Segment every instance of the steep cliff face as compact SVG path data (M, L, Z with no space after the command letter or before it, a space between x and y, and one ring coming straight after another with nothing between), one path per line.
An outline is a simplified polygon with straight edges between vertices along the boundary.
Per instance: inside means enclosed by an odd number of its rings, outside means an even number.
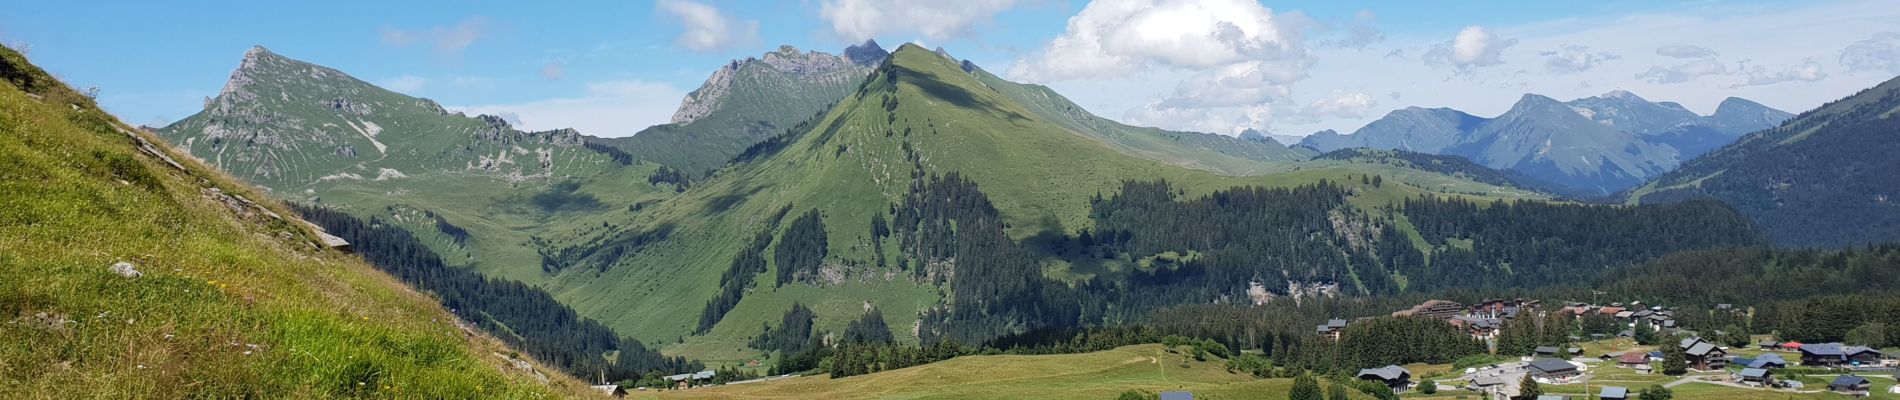
M600 140L602 144L617 147L639 159L653 161L697 176L719 167L747 147L778 134L824 110L858 86L874 67L890 56L872 40L848 48L841 54L802 50L786 45L760 56L730 61L716 69L701 86L686 96L669 123L646 128L631 137Z

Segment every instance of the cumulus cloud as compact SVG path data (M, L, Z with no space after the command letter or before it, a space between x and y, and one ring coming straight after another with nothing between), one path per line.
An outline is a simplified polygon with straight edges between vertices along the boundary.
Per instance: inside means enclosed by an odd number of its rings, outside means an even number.
M1842 49L1839 53L1839 59L1842 65L1851 71L1861 71L1882 72L1888 74L1900 74L1900 32L1889 32L1877 33L1869 39L1858 41Z
M1827 74L1821 69L1821 65L1813 60L1809 59L1799 65L1786 66L1776 69L1772 69L1759 65L1740 69L1742 73L1748 77L1747 81L1733 86L1738 87L1766 85L1788 82L1814 82L1827 78Z
M1604 62L1621 58L1617 55L1604 52L1591 52L1587 46L1566 44L1555 50L1540 52L1540 55L1546 57L1545 66L1550 72L1565 73L1576 73L1588 70Z
M1363 49L1372 44L1376 44L1385 40L1385 35L1378 27L1378 20L1376 14L1369 10L1361 10L1356 13L1353 22L1346 26L1344 36L1334 43L1341 47L1359 49Z
M557 59L551 61L546 64L539 70L539 74L544 78L550 80L560 80L566 77L566 61Z
M451 26L412 30L406 30L388 26L381 27L378 33L382 43L393 47L404 48L418 43L430 45L437 53L453 55L472 45L478 40L489 35L493 28L488 18L479 16L470 18Z
M1361 118L1379 104L1371 95L1360 92L1333 91L1331 94L1318 101L1312 102L1301 107L1297 113L1287 116L1290 121L1305 123L1313 123L1322 121L1328 118Z
M1304 36L1318 24L1300 13L1277 14L1252 0L1220 0L1197 2L1146 0L1104 0L1092 2L1068 21L1067 30L1033 53L1017 60L1007 70L1012 79L1041 82L1123 77L1134 73L1154 73L1183 77L1171 91L1125 113L1132 122L1169 128L1229 133L1240 126L1265 127L1273 112L1265 103L1287 99L1292 84L1306 78L1312 64Z
M1679 58L1711 58L1717 56L1716 52L1710 49L1700 46L1681 44L1674 44L1660 47L1656 50L1656 54L1668 57Z
M756 40L759 26L757 21L736 21L731 19L715 7L700 3L686 0L663 0L656 2L656 9L673 16L683 29L675 44L692 51L703 52L722 50L734 45L749 43Z
M1451 41L1439 43L1421 57L1427 64L1449 66L1462 71L1472 68L1504 64L1501 54L1503 50L1517 44L1517 39L1503 39L1493 32L1481 26L1469 26L1460 31Z
M945 40L970 34L973 25L989 21L994 15L1016 6L1017 0L971 0L915 2L899 0L825 0L820 7L820 16L829 23L836 34L848 40L859 41L882 35L915 34L934 40Z
M472 114L487 114L507 117L519 128L526 130L546 130L572 127L588 135L613 137L630 135L646 127L667 122L685 91L664 83L631 80L586 83L586 92L583 96L538 100L524 103L458 106L448 108Z
M428 84L429 80L426 78L410 75L404 75L384 81L379 85L390 90L405 93L413 93L422 89Z
M1712 58L1704 58L1673 66L1652 66L1644 72L1635 75L1635 79L1637 79L1659 84L1668 84L1689 82L1703 76L1716 75L1724 75L1729 73L1728 67Z

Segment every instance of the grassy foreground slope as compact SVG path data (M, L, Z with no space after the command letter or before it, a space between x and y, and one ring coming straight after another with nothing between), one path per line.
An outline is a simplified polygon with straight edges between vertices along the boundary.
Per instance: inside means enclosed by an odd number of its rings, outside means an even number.
M453 317L428 297L408 289L353 256L315 249L313 235L297 222L269 215L294 215L274 203L235 203L234 198L264 199L252 189L155 145L157 138L127 127L11 50L0 50L0 137L0 320L0 398L491 398L587 397L584 384L555 372L517 369L508 357L513 352L488 337L458 327ZM125 277L108 269L117 262L131 262L143 276ZM543 371L529 361L518 364Z
M818 398L835 400L854 399L1111 399L1131 389L1153 394L1162 391L1191 391L1197 399L1236 399L1283 398L1292 386L1292 379L1257 379L1246 373L1229 373L1218 358L1209 357L1207 361L1182 361L1184 355L1165 351L1160 344L1128 346L1106 351L1079 354L966 356L921 366L837 379L820 376L806 376L772 381L683 390L636 394L633 398L692 399Z
M1397 166L1358 164L1301 169L1274 175L1230 176L1142 159L1046 120L1004 94L988 88L956 62L913 45L905 45L860 90L757 157L722 170L681 195L640 210L610 210L599 219L620 229L609 231L551 231L544 236L548 242L573 244L570 254L615 254L610 258L581 258L556 279L550 289L564 302L626 334L640 338L679 339L665 351L713 363L762 356L744 344L766 324L775 324L794 301L810 306L818 313L818 330L839 332L870 305L878 307L900 341L915 341L911 327L921 309L940 302L944 288L916 280L897 266L898 244L888 238L880 243L891 262L877 266L870 221L874 215L884 218L904 197L916 174L960 173L981 185L1009 224L1008 231L1016 240L1044 233L1071 235L1090 227L1089 198L1117 192L1125 180L1166 180L1195 195L1242 185L1285 187L1319 182L1359 182L1364 174L1384 175L1388 185L1360 187L1352 202L1376 206L1432 192L1482 193L1484 198L1536 198L1535 194ZM710 331L695 336L696 317L719 290L721 276L738 252L788 206L781 225L815 208L822 216L827 234L826 282L775 285L776 266L757 274L759 283ZM659 241L629 241L638 232L667 232ZM772 261L777 242L764 258Z

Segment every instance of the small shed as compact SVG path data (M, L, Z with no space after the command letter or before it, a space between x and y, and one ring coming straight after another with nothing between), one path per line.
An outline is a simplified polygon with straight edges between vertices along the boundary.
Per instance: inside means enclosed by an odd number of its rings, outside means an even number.
M1624 387L1609 386L1602 389L1599 395L1599 400L1626 400L1629 396L1628 389Z
M1741 382L1766 383L1770 377L1771 374L1768 370L1756 368L1746 368L1737 373L1737 376Z
M1535 348L1534 352L1539 356L1553 356L1557 354L1558 350L1555 346L1540 346Z
M1828 387L1829 391L1858 395L1867 393L1871 387L1872 382L1868 379L1863 377L1852 375L1841 375L1832 381Z

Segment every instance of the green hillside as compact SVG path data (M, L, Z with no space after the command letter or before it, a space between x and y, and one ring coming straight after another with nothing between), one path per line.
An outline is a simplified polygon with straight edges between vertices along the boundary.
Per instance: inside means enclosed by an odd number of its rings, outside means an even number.
M711 361L736 361L760 355L743 345L769 321L774 323L794 301L814 308L820 330L839 332L868 305L875 305L904 340L917 340L909 330L922 310L944 301L946 287L911 277L895 238L872 239L872 217L887 218L922 176L956 172L980 185L1006 221L1009 237L1021 239L1039 235L1069 236L1092 226L1090 198L1116 192L1126 180L1166 180L1190 193L1205 193L1240 185L1287 187L1327 181L1357 181L1367 175L1381 175L1393 184L1358 187L1350 202L1370 208L1427 193L1473 193L1485 198L1535 198L1539 195L1391 165L1343 164L1306 169L1290 168L1283 174L1234 177L1203 170L1166 165L1125 154L1109 144L1048 121L1010 97L990 89L951 60L908 44L856 91L819 118L741 153L744 162L697 184L679 196L639 210L611 210L599 216L604 223L623 228L616 232L553 231L545 235L549 242L575 245L551 251L562 270L591 271L560 275L550 288L579 310L635 337L683 338L666 350ZM709 332L695 336L696 318L721 291L721 276L761 230L772 234L763 258L774 259L784 236L781 228L812 209L821 214L826 242L816 279L779 286L772 281L781 264L749 273L755 283ZM1045 265L1059 275L1068 267L1058 258Z
M580 382L527 361L485 335L461 328L445 309L353 256L317 249L315 235L283 208L249 187L159 146L157 137L127 127L11 50L0 51L0 141L0 319L0 383L0 397L11 398L534 398L591 396ZM137 272L110 269L121 261Z
M1798 246L1844 246L1900 240L1900 212L1895 199L1900 198L1900 183L1893 172L1900 167L1900 140L1895 140L1900 124L1900 82L1898 78L1798 115L1777 127L1752 133L1729 145L1703 155L1626 193L1630 203L1653 203L1705 198L1719 199L1748 215L1779 244Z
M1183 354L1164 350L1161 345L1138 345L1091 353L1056 355L1008 355L966 356L916 367L838 379L815 376L706 388L637 394L631 398L688 399L775 398L872 399L899 398L930 399L990 399L1013 398L1060 399L1112 399L1123 392L1131 390L1153 394L1163 391L1191 391L1197 399L1248 399L1284 397L1292 386L1292 378L1262 379L1226 370L1221 359L1209 357L1207 361L1195 361ZM1353 394L1352 399L1371 398L1362 394Z
M337 70L288 58L257 46L247 52L222 92L197 114L158 130L159 135L187 153L238 177L268 189L273 198L336 206L363 216L381 216L429 238L433 249L453 264L473 266L489 275L530 282L543 278L533 233L551 226L587 224L574 216L645 201L669 190L658 190L644 179L656 168L608 148L584 144L589 139L572 130L522 132L496 116L471 117L445 111L433 101L406 96L371 85ZM458 229L467 231L465 238L441 233Z
M1142 158L1173 165L1208 170L1227 175L1250 175L1289 170L1292 163L1303 160L1312 155L1311 150L1290 148L1273 141L1255 141L1215 134L1169 131L1157 128L1131 126L1094 115L1046 86L1009 82L967 62L963 67L986 87L1001 93L1043 119L1068 130L1100 141L1117 150Z

